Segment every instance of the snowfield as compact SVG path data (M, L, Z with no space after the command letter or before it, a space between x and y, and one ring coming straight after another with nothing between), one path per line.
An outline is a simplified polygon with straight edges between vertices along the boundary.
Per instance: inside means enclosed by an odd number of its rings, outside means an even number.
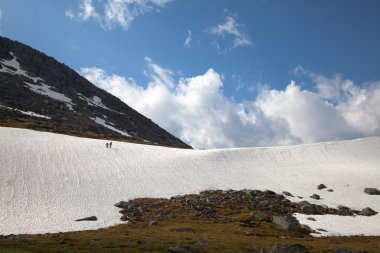
M94 229L110 226L120 223L119 209L113 206L117 202L138 197L168 197L179 194L197 193L206 189L269 189L279 193L285 190L310 202L332 206L344 205L356 209L370 207L380 213L380 196L368 195L363 192L365 187L380 187L380 137L344 141L282 147L229 149L221 150L187 150L119 142L114 142L111 149L105 147L106 141L82 138L28 130L0 127L0 234L40 233ZM306 220L307 216L296 214L299 220L315 229L321 228L328 230L321 235L380 235L380 214L370 217L313 216L317 221ZM77 222L73 220L94 215L98 216L98 221ZM315 193L321 196L322 200L314 200L308 197ZM328 188L323 190L317 190L317 185L324 183ZM334 189L332 193L325 191L329 188ZM294 201L299 198L289 198Z

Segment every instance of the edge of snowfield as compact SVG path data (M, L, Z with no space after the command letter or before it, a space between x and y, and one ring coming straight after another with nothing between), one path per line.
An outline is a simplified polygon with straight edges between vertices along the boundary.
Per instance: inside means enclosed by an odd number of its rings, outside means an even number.
M0 234L45 233L84 230L106 227L120 223L119 209L113 206L117 202L138 197L170 197L174 195L195 193L207 189L269 189L279 193L286 190L312 203L324 204L334 207L342 205L357 209L369 207L380 213L380 196L368 195L363 192L365 187L380 187L380 137L376 137L353 140L281 147L225 149L221 150L188 150L119 142L114 142L112 148L105 149L105 140L82 138L22 129L0 127ZM326 215L312 215L317 221L306 220L307 215L296 214L298 220L314 229L326 229L320 236L345 235L380 235L380 214L370 217L357 216L349 217ZM98 221L77 222L73 220L94 215L98 216ZM322 183L335 191L331 192L317 190L317 185ZM308 197L315 193L323 198L317 201ZM293 202L298 198L290 198Z

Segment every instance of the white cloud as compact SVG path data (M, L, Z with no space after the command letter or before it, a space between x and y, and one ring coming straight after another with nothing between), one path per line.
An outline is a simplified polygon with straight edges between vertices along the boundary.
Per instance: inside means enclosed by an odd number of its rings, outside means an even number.
M223 95L223 76L211 68L203 74L193 77L181 78L176 82L172 71L161 67L146 56L147 74L151 80L145 89L138 85L134 79L121 77L113 74L109 75L103 70L95 67L81 69L81 74L99 87L118 97L136 110L148 117L170 132L196 148L210 148L256 146L284 145L332 140L348 139L358 137L380 135L380 82L368 83L362 88L351 81L342 79L338 84L339 90L345 91L332 103L327 99L324 92L303 90L293 81L283 90L270 89L264 86L260 88L258 97L250 101L235 102ZM333 86L337 85L334 77L329 78L309 72L314 76L313 82L318 87L316 80L323 80Z
M92 19L96 21L105 29L109 30L119 26L126 30L127 30L132 22L139 16L152 11L159 11L166 6L166 4L173 0L106 0L108 1L101 0L97 1L97 7L92 0L80 0L77 13L70 9L66 11L65 15L74 20L81 21Z
M214 34L223 37L228 36L232 36L233 38L233 47L246 46L251 46L253 45L253 41L251 40L249 35L241 31L242 26L244 25L237 23L237 22L234 16L230 15L226 17L226 21L222 24L219 24L213 27L208 31L212 34Z
M184 47L188 48L189 50L190 48L190 44L192 40L192 34L191 30L188 30L188 33L186 38L184 42Z

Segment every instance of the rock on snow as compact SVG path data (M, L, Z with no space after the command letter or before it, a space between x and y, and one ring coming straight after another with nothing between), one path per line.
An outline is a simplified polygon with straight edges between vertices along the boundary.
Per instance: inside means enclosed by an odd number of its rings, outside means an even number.
M118 142L114 142L112 149L105 149L105 140L96 140L28 130L0 127L0 225L0 234L39 233L93 229L110 226L120 223L118 209L114 204L120 201L140 197L169 197L180 194L197 193L206 189L248 189L269 190L277 192L289 191L296 196L307 198L311 203L324 204L331 206L343 205L358 210L369 207L376 211L380 210L380 196L366 194L362 190L370 185L379 187L380 169L380 137L376 137L354 140L282 147L250 148L211 150L188 150ZM351 235L355 234L380 235L380 222L379 215L369 216L346 217L330 215L313 215L316 221L307 220L308 215L296 214L300 222L314 229L324 229L323 235ZM335 190L334 192L320 191L321 200L309 199L321 181ZM96 215L98 221L84 222L75 222L77 218Z

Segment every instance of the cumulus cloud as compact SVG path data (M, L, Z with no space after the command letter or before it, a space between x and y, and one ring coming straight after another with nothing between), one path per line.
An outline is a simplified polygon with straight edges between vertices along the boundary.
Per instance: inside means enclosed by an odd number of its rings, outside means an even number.
M77 12L71 9L67 10L65 14L70 18L77 21L84 21L92 19L98 22L104 29L111 30L118 26L122 27L123 29L127 30L132 22L139 16L152 11L159 11L166 6L166 4L173 0L106 0L108 1L100 0L96 4L91 0L80 0Z
M146 87L140 86L134 79L106 73L103 69L94 67L81 69L81 74L99 87L113 94L138 111L151 119L170 132L196 148L211 148L284 145L322 141L348 139L367 136L380 135L380 82L375 82L358 85L351 81L342 79L337 83L335 76L330 78L306 70L302 75L307 75L316 87L316 91L304 90L292 80L285 90L271 89L265 86L261 87L256 98L248 101L236 102L223 95L223 76L211 68L204 73L194 77L182 78L176 81L172 71L157 64L151 59L146 57L147 70L146 75L151 79ZM327 90L329 85L338 89L341 95L333 95L334 103L327 99L325 90L318 90L319 80L323 80L324 86Z
M212 27L209 29L209 33L217 35L221 37L230 36L233 38L233 47L246 46L251 46L253 45L253 41L251 40L249 35L241 31L241 28L245 26L244 25L237 23L236 18L233 16L229 15L228 17L227 15L225 22Z
M184 42L184 47L189 49L190 48L190 44L192 40L192 34L191 30L188 30L188 33L186 38Z

